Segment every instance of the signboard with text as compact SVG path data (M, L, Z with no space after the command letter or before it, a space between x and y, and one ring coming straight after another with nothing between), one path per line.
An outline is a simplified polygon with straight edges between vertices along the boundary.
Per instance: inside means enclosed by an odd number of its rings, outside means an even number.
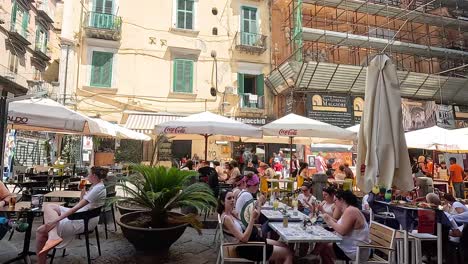
M307 101L306 105L307 109L307 117L330 124L344 128L349 127L355 124L353 115L352 102L352 98L347 95L319 94L307 94Z

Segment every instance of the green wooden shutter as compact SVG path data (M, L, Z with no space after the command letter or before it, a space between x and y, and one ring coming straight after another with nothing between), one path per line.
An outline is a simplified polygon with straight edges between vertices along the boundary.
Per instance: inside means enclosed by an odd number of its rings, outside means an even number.
M12 29L13 29L16 22L16 18L17 10L18 7L16 1L13 4L11 18L11 25Z
M23 16L22 27L23 31L22 33L24 37L26 37L28 33L27 31L29 23L29 12L28 10L24 10L23 12Z
M264 94L264 74L259 74L261 75L257 75L256 80L256 92L258 96L263 96Z
M193 71L194 69L192 60L180 59L175 59L174 61L173 88L173 92L180 93L193 93Z
M102 52L94 51L93 54L92 62L91 79L91 83L90 81L91 86L100 87L111 87L112 79L112 69L113 53Z
M244 45L251 45L256 42L257 34L257 9L250 7L242 7L241 16L242 16L241 21L241 43Z
M244 74L240 73L238 73L238 93L239 95L243 95L244 93Z

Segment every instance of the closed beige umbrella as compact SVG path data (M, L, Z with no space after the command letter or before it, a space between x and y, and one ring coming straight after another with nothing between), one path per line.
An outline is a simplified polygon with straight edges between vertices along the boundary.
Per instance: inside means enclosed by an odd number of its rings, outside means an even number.
M395 185L399 190L407 191L414 188L412 177L411 167L402 122L402 113L401 104L400 87L395 66L391 61L389 57L385 55L377 55L371 62L367 69L367 76L365 94L365 105L359 131L358 143L357 178L358 187L365 192L371 191L372 187L377 184L388 189Z

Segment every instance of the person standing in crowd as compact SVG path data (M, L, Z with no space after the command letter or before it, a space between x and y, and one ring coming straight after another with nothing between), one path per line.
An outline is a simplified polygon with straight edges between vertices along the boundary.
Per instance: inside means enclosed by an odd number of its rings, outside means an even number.
M251 160L249 163L248 161L246 168L244 170L244 175L248 172L252 172L258 175L259 172L258 171L254 166Z
M308 163L304 162L302 162L301 164L300 162L300 167L297 178L297 188L301 188L301 187L304 183L304 181L309 181L310 179L309 175L308 174Z
M208 161L202 161L200 164L200 169L199 167L198 172L200 175L199 179L204 182L208 184L212 190L215 197L218 197L219 191L219 181L217 172L215 168L210 167L210 162Z
M276 159L277 155L274 151L270 159L269 160L269 165L270 167L274 167L274 166Z
M345 171L344 171L345 169L344 165L340 165L338 170L335 171L334 176L335 180L341 181L345 181L344 180L346 176Z
M275 171L278 172L282 173L283 167L281 163L282 162L276 161L273 168L274 168Z
M344 168L345 166L344 170L346 177L346 179L354 179L354 175L353 171L349 168L349 163L344 163Z
M319 173L325 173L327 167L326 164L324 157L322 156L322 152L319 152L315 159L315 166L318 174Z
M426 160L424 156L419 156L418 159L418 172L416 172L415 176L418 177L426 176L428 172L426 164Z
M455 193L457 198L464 198L463 195L464 190L463 189L463 174L464 172L462 167L455 162L457 161L455 157L451 157L449 160L450 162L449 173L450 171L450 176L449 180L452 182Z
M448 170L446 164L445 160L444 162L443 160L440 164L440 166L437 171L438 178L445 179L443 180L447 179L448 175Z
M291 165L292 165L290 169L291 175L292 177L296 177L298 174L300 166L299 160L297 158L296 154L292 154L292 160Z
M218 178L219 182L225 182L227 180L227 176L219 161L213 161L214 168L216 171L218 175Z
M259 167L259 163L258 154L257 156L256 152L254 148L252 151L252 163L254 168L258 168Z
M433 176L434 164L432 158L428 156L426 159L427 163L426 162L427 172L426 174L427 176L432 178Z

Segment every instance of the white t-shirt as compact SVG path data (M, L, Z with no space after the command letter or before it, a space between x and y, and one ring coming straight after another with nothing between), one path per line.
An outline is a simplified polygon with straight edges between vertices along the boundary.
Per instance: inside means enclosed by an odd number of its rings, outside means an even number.
M460 208L464 209L463 210L463 214L464 213L468 211L468 207L467 207L463 204L459 202L457 202L457 201L453 203L452 207L455 212L455 209Z
M369 203L368 202L369 194L367 194L363 197L362 202L362 210L366 210L370 209L368 207Z
M83 211L91 210L102 206L105 204L106 194L106 189L103 183L101 181L99 184L93 185L83 197L83 199L88 201L89 203L78 211L80 212Z
M310 208L304 203L305 202L303 201L307 199L306 196L302 193L298 195L297 200L301 202L300 203L306 208ZM315 196L311 195L308 199L307 202L311 204L314 204L316 200L317 200Z

